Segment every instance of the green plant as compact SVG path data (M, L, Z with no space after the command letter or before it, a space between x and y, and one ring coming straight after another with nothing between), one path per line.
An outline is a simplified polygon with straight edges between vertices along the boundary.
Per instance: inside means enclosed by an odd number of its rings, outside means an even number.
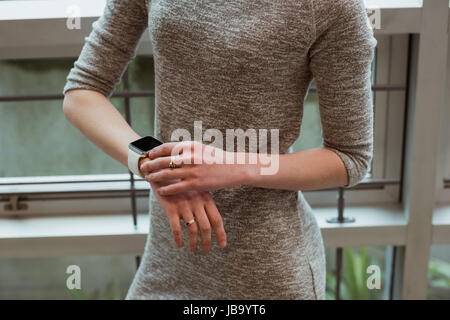
M109 282L103 290L96 289L92 292L88 294L81 289L77 289L69 290L74 300L122 300L123 298L118 281L112 280L114 281Z
M382 289L369 289L366 282L369 275L367 272L367 268L371 265L380 265L377 261L369 256L367 247L362 247L359 252L356 251L350 248L343 248L343 256L344 260L343 265L341 281L341 299L352 300L373 300L382 298ZM327 272L326 282L327 280L326 299L335 299L336 276L333 272ZM383 283L383 275L381 275L381 283Z
M336 279L336 278L335 274L331 272L327 272L326 275L326 300L334 300L335 298Z
M429 282L428 297L430 299L450 299L450 263L436 258L431 258L429 264L428 278Z

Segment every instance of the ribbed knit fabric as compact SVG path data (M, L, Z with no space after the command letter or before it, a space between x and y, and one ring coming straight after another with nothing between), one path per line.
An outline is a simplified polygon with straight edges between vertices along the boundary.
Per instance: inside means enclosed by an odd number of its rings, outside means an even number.
M203 132L211 127L221 130L225 135L226 129L279 129L279 152L284 154L300 135L304 99L314 76L317 84L324 145L339 155L348 171L350 186L357 184L366 174L372 157L373 141L373 105L371 96L370 67L376 44L362 0L151 0L109 0L103 15L94 25L79 58L68 76L64 91L80 88L98 91L109 97L136 49L140 37L148 25L154 53L156 82L156 137L168 142L173 131L178 128L187 129L193 137L194 121L202 121ZM312 210L301 192L240 186L211 193L224 220L228 243L224 250L214 244L210 254L191 253L186 246L180 250L174 245L167 217L150 192L150 230L141 264L126 299L323 299L325 295L325 258L322 237ZM184 229L183 237L187 244L187 235Z

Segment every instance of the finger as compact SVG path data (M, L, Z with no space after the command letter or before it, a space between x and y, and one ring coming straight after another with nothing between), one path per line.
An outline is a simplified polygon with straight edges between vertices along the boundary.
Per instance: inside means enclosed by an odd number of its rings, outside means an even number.
M159 157L164 157L174 155L179 155L183 153L188 153L185 151L187 151L191 149L191 142L189 141L182 141L180 142L171 142L165 143L154 148L148 152L148 157L151 159L155 159Z
M197 250L198 242L198 230L197 223L195 222L189 225L185 225L188 233L189 249L193 252ZM194 218L193 212L192 212L190 207L186 204L186 205L185 209L184 207L182 213L182 218L185 224L188 222L193 220Z
M176 245L180 248L184 245L182 237L182 233L179 216L174 214L169 216L168 216L171 227L174 240Z
M165 156L157 158L156 158L152 160L148 160L142 163L140 168L141 172L146 173L144 174L150 173L157 170L170 168L169 166L171 161L173 160L175 164L179 165L192 163L187 157L181 156Z
M223 249L226 245L226 234L223 223L223 220L212 198L209 196L204 204L206 213L208 217L211 226L214 231L216 239L217 244Z
M200 190L200 187L196 184L194 179L189 179L191 180L182 180L180 181L167 186L162 187L158 189L158 193L165 196L172 195L193 190Z
M155 147L148 152L148 156L151 160L156 158L170 155L174 146L175 146L176 142L167 142L169 143L164 143L160 145Z
M157 182L170 180L181 179L193 178L195 176L191 168L179 168L175 170L169 169L163 169L157 172L155 172L145 176L145 179L149 182Z
M145 175L149 174L160 169L164 169L169 167L170 160L167 159L168 158L170 159L170 157L160 157L162 158L157 158L152 160L148 160L141 165L140 167L140 171Z
M195 156L186 154L187 155L171 156L167 156L156 158L152 160L147 160L140 165L140 171L146 175L158 170L170 168L170 163L173 161L177 166L182 167L186 167L194 163L197 164L202 162L193 158Z
M199 230L200 230L202 250L205 254L209 252L211 248L211 226L209 222L209 220L206 214L202 201L196 201L194 205L194 212L198 226Z

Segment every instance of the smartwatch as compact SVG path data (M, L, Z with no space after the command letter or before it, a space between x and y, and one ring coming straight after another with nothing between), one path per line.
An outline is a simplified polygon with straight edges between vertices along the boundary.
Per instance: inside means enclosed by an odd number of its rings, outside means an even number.
M151 136L146 136L130 143L128 146L128 167L130 171L142 178L144 178L139 169L139 160L145 157L147 152L159 145L163 143L157 139Z

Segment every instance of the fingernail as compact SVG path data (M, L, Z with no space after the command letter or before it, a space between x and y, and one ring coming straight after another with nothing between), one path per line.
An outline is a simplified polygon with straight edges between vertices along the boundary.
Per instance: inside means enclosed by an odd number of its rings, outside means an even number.
M226 246L226 241L220 241L219 244L220 247L223 248Z

